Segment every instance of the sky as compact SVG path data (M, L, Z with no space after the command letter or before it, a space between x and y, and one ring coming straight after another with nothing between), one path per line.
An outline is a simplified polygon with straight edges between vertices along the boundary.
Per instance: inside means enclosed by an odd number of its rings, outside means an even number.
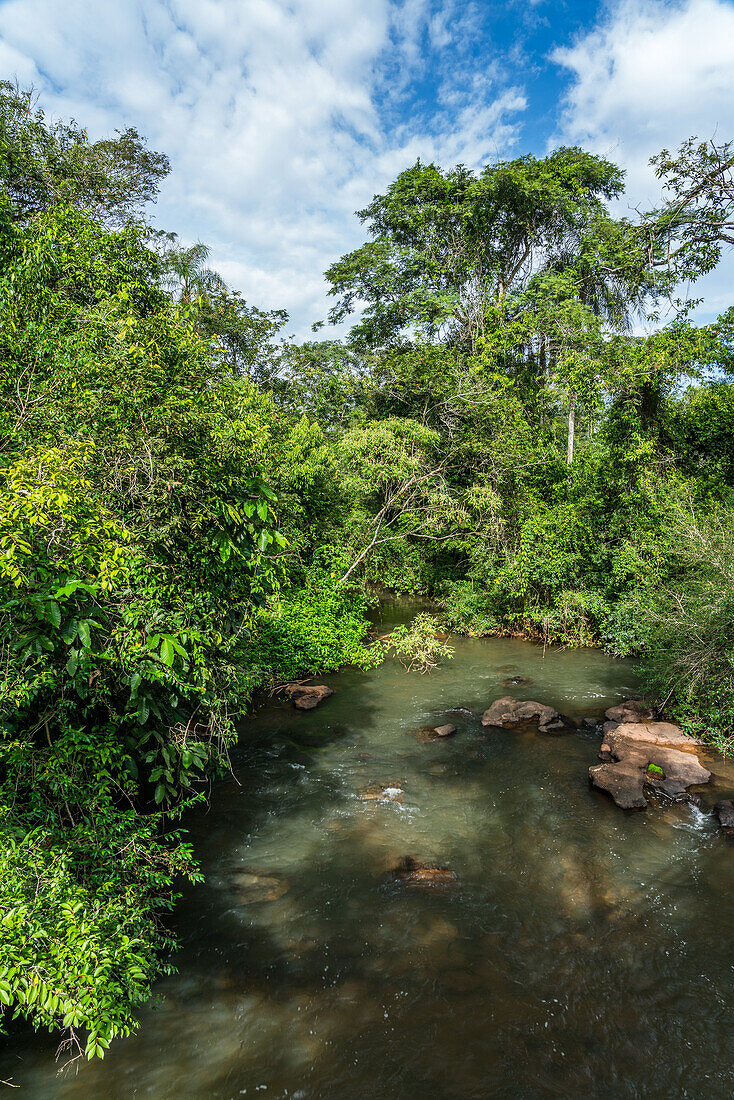
M94 139L134 125L173 165L154 212L154 222L189 243L200 239L212 247L211 264L255 306L289 310L291 332L309 339L311 323L325 318L329 305L323 273L334 260L363 242L366 233L355 214L417 158L449 169L459 162L473 168L527 153L541 156L561 144L580 144L619 163L627 172L628 189L619 209L623 214L655 201L660 191L647 159L663 147L676 148L687 136L734 140L734 0L612 0L608 3L564 0L212 0L0 0L0 75L36 89L40 104L52 118L75 118ZM732 304L733 258L694 289L705 300L698 315L705 320Z

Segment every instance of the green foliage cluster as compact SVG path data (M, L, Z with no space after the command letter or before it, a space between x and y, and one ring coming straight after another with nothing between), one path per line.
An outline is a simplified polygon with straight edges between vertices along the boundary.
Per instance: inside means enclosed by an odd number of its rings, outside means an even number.
M435 670L441 661L453 657L454 649L445 641L440 628L440 624L436 616L424 612L419 614L408 624L402 624L394 629L386 643L409 672L417 671L421 674Z
M82 133L48 128L39 114L30 116L34 134L14 130L39 209L24 199L14 175L0 205L0 831L2 887L0 894L0 996L9 1009L39 1025L62 1028L72 1049L93 1057L135 1026L134 1010L166 967L172 942L158 914L173 902L180 877L199 878L192 853L171 824L222 770L240 713L259 683L282 672L276 659L259 665L254 657L253 626L266 633L266 602L304 570L320 519L335 508L335 469L318 426L287 415L246 374L210 317L214 304L168 291L166 262L145 224L112 216L89 199L89 162L95 162L102 185L110 173ZM361 595L320 597L315 583L312 614L351 615L351 634L329 629L281 656L294 671L368 657L359 644L367 628ZM10 127L29 124L8 91L0 113ZM119 149L111 151L115 172L128 167ZM260 328L252 336L254 356L264 337Z
M717 508L702 521L691 511L681 511L675 530L675 574L670 576L664 586L650 588L640 609L649 625L645 649L645 670L649 681L672 708L692 734L714 740L722 750L730 752L734 749L734 694L732 687L734 676L734 512Z
M365 669L378 664L382 655L379 645L365 643L367 598L361 586L340 584L340 577L346 566L345 555L340 552L324 548L315 555L311 564L295 585L280 591L267 608L260 611L255 619L249 659L272 679L293 679L326 671L334 671L346 663Z

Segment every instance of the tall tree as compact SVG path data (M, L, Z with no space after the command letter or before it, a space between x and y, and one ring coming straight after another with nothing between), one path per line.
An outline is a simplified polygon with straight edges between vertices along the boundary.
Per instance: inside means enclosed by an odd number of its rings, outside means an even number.
M478 177L461 165L446 173L432 165L417 164L400 174L384 195L378 195L359 215L373 239L342 258L325 273L338 300L329 317L338 323L362 306L362 320L352 329L352 338L374 347L397 342L412 329L430 339L439 337L472 349L483 334L489 313L503 307L509 295L524 286L537 268L566 250L583 236L590 221L605 212L604 201L621 193L623 173L610 162L576 148L561 148L542 159L528 156L486 167Z
M169 160L162 154L149 150L145 141L134 127L116 132L116 137L90 142L87 131L73 122L49 122L35 103L33 92L4 81L0 83L0 183L10 197L14 217L23 222L61 199L90 211L97 220L112 226L140 217L146 205L155 200L161 182L170 170Z

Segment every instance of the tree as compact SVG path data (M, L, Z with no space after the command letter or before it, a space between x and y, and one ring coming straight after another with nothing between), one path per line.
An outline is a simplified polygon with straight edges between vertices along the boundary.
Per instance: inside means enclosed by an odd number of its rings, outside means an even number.
M85 130L72 121L49 123L43 111L35 106L33 91L0 81L0 183L10 198L14 217L24 222L61 199L89 211L102 223L115 226L140 217L145 206L156 198L160 184L170 170L168 159L162 154L149 150L145 141L134 127L116 132L117 136L91 143Z
M241 294L216 281L204 289L199 304L200 321L203 334L212 338L223 353L232 370L238 374L245 374L260 385L275 385L283 354L282 348L274 343L275 338L288 320L287 311L278 309L266 311L247 304Z
M217 272L205 265L210 255L210 248L202 242L197 242L186 248L172 248L164 252L162 259L163 284L170 292L176 301L187 304L195 303L201 297L226 289L224 282Z
M447 461L438 454L438 434L413 420L391 418L379 422L353 428L340 439L339 452L350 497L356 506L352 528L358 542L353 559L341 578L342 584L377 549L394 542L405 544L413 540L441 543L455 539L465 517L460 504L451 494L446 475Z
M333 323L340 322L359 305L364 307L362 319L352 330L352 338L374 347L397 342L411 329L430 339L440 337L467 348L475 348L492 312L503 308L508 297L526 284L533 272L581 238L590 221L604 211L603 200L616 196L622 190L622 173L612 163L575 148L561 148L543 159L528 156L486 167L478 177L461 165L445 174L433 165L419 164L404 172L359 215L373 239L332 266L325 274L338 301L329 316Z
M134 1007L147 996L172 941L159 925L157 909L173 903L177 874L198 875L189 850L175 832L162 837L163 813L175 815L222 766L233 734L232 709L242 705L252 686L245 658L249 620L275 584L274 550L284 541L275 528L272 491L262 481L262 462L253 441L263 437L261 398L200 339L185 308L174 307L158 285L159 260L145 245L145 229L132 225L113 231L69 205L53 207L21 226L6 203L0 210L0 313L0 863L3 874L0 907L8 934L0 939L0 1000L38 1024L61 1027L92 1056L102 1055L112 1037L134 1028Z
M659 207L642 215L637 228L639 248L645 251L647 264L661 272L669 289L686 279L694 279L712 270L718 264L724 248L734 246L734 141L718 145L712 141L700 142L694 136L681 144L675 157L666 148L649 160L663 184L663 202Z

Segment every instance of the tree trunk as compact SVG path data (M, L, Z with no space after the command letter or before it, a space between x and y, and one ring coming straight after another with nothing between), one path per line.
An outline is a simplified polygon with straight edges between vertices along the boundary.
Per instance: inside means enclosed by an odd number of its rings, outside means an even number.
M567 456L567 465L570 467L573 461L574 447L575 423L575 419L576 397L575 393L571 393L569 406L568 419Z

